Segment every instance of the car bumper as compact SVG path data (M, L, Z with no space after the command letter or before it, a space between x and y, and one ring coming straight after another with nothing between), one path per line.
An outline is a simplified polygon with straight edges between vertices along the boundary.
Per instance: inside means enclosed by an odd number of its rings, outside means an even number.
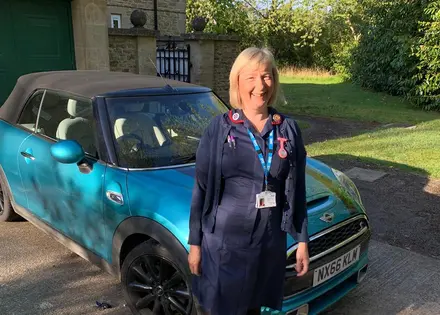
M262 308L262 314L267 315L277 314L294 315L309 315L318 314L343 297L350 291L356 287L363 279L366 273L368 266L368 246L371 235L369 231L352 242L332 253L321 258L310 265L309 272L302 277L313 279L314 268L315 269L339 257L359 245L361 245L361 252L358 261L342 272L315 287L311 286L289 298L284 300L282 311L276 311L266 308ZM298 308L301 312L297 312Z

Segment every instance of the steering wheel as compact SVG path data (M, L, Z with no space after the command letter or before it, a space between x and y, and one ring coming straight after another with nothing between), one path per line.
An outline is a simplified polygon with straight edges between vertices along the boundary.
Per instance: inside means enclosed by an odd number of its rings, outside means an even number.
M138 152L141 149L146 147L148 146L144 143L142 138L138 135L131 133L127 133L118 138L117 140L118 144L127 139L134 139L138 141L138 143L137 143L130 148L130 153L134 152Z

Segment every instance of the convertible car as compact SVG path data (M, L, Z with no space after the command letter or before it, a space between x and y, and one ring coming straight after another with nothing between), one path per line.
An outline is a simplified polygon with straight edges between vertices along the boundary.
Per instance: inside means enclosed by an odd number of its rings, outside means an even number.
M187 264L190 204L195 172L195 154L201 134L213 117L228 111L228 106L209 88L155 77L124 73L93 71L56 71L27 74L19 78L9 97L0 109L0 221L11 221L21 217L33 224L85 259L100 266L121 281L125 298L133 314L197 314L198 310L192 294L189 268ZM346 175L312 158L307 158L307 200L310 241L309 245L310 269L306 275L297 278L295 267L296 240L288 236L283 314L317 314L345 295L365 278L368 265L368 249L371 231L368 218L356 187ZM274 310L263 308L262 314L281 314ZM7 228L7 223L2 223L0 228Z

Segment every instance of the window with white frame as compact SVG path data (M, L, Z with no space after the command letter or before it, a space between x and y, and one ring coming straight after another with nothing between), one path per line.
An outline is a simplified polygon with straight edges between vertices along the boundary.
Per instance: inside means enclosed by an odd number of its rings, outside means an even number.
M121 14L111 14L111 25L112 23L111 27L114 28L121 28Z

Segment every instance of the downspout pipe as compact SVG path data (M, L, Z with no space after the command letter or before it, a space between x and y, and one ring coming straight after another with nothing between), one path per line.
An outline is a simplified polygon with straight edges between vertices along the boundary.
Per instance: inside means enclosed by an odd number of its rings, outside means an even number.
M154 28L157 32L158 28L158 15L157 0L153 0L154 8Z

